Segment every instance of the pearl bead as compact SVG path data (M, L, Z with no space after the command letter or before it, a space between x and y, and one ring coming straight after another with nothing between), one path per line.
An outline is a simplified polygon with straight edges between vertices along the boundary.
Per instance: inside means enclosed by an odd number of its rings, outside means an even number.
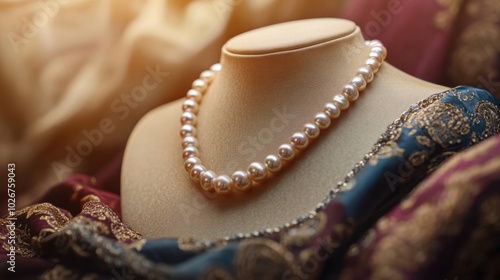
M200 177L202 173L206 171L206 169L203 165L199 164L197 164L191 169L190 174L190 176L193 181L198 182L200 181Z
M325 129L329 127L331 123L329 116L322 112L319 113L317 113L314 119L314 123L317 127L321 129Z
M359 96L359 93L358 88L351 84L346 84L348 85L345 85L342 91L342 95L348 99L349 101L353 101L357 100Z
M366 87L367 83L364 78L360 76L355 76L357 77L352 78L351 82L358 90L359 91L363 91Z
M282 164L283 165L279 157L275 155L268 155L265 159L265 161L264 162L266 167L270 172L275 173L279 172L282 168Z
M337 105L341 110L345 110L349 108L349 102L342 94L338 94L334 96L333 101L334 101L333 103Z
M380 53L374 52L370 52L369 54L369 58L375 59L377 62L381 63L383 60L382 55Z
M193 126L197 125L197 116L191 112L183 112L181 116L181 124L183 125L188 124L195 125Z
M200 79L204 80L207 83L211 83L215 75L215 73L213 71L209 70L204 70L200 75Z
M210 68L210 70L214 72L218 72L222 69L222 65L219 63L215 63L217 64L213 64Z
M196 126L195 128L193 125L188 124L181 126L180 134L182 138L184 138L188 136L196 136L197 134Z
M200 79L196 79L192 84L192 88L199 91L199 92L203 93L207 90L208 86L206 82L204 80Z
M370 68L366 67L363 67L359 68L357 73L365 79L367 83L371 83L373 81L374 77L374 75Z
M238 171L234 172L231 178L231 179L233 186L236 190L243 191L249 188L252 184L252 183L247 173L242 171Z
M385 47L381 45L376 45L378 46L373 46L371 51L374 52L378 53L382 55L382 59L385 59L387 55L387 51Z
M373 73L377 73L378 70L380 66L380 62L373 58L370 58L366 60L365 65L371 69Z
M265 180L267 176L267 169L264 164L263 164L259 162L254 162L250 164L248 168L248 175L250 179L256 182L261 182Z
M278 149L278 157L283 160L286 161L292 160L295 156L295 151L291 145L289 144L282 144Z
M323 109L323 111L330 119L334 119L339 117L341 112L340 108L336 105L333 103L326 103Z
M368 45L373 47L374 46L382 45L381 41L376 39L374 40L368 41Z
M184 149L188 147L198 147L198 142L196 138L191 136L186 136L182 141L182 148Z
M207 191L210 191L214 189L213 186L213 182L216 178L217 176L214 171L209 170L202 173L200 177L200 184L203 189Z
M308 138L310 139L314 139L318 137L320 133L320 129L315 125L310 123L308 123L304 125L303 131Z
M298 133L294 133L291 138L291 142L292 146L299 150L303 150L304 149L308 146L309 142L309 141L307 137L304 133L300 132L296 132Z
M216 192L218 193L225 194L231 191L232 187L232 183L230 178L226 175L220 175L222 176L218 176L213 182L213 186Z
M195 147L190 146L185 148L182 155L183 159L187 160L188 158L193 157L198 157L199 152L197 148Z
M194 89L190 89L187 93L186 98L189 99L193 100L198 103L200 103L202 99L202 93Z
M184 163L184 169L189 173L196 164L201 164L201 162L199 158L195 157L189 157L191 158L187 158Z
M198 103L191 99L187 99L183 102L182 109L185 112L191 112L195 114L198 112Z

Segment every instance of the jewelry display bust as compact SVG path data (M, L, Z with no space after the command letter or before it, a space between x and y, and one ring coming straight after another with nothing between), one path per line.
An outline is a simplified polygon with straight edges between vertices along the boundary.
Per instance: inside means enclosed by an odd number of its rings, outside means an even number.
M129 139L124 157L121 184L123 221L148 237L190 237L214 239L240 232L249 232L268 227L276 227L294 219L311 210L371 147L387 126L412 104L446 88L419 80L404 73L384 62L373 81L338 119L288 165L281 172L243 193L233 192L227 195L204 191L184 170L184 160L181 155L182 141L179 135L181 110L184 98L160 107L147 114L137 125ZM311 19L273 25L242 34L228 41L223 47L221 61L222 68L208 88L198 112L197 139L203 144L199 156L216 174L231 174L236 170L245 170L250 163L262 160L284 142L289 142L291 133L298 131L342 89L365 63L371 49L365 42L358 27L350 21L338 19Z

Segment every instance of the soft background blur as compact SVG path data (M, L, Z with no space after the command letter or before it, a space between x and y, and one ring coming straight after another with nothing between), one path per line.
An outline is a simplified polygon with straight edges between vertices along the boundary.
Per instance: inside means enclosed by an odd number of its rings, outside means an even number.
M496 0L281 0L152 0L148 1L132 0L27 0L23 1L0 1L0 176L6 178L7 162L16 162L17 196L17 208L27 205L39 197L50 187L74 172L92 174L111 161L119 161L129 134L139 119L152 108L182 97L200 72L219 60L221 46L230 38L245 31L280 22L315 17L338 17L351 19L359 25L367 39L376 38L382 41L389 50L388 62L413 75L429 81L450 86L465 84L484 88L500 97L499 67L500 39L500 2ZM0 194L3 203L7 192L2 190Z

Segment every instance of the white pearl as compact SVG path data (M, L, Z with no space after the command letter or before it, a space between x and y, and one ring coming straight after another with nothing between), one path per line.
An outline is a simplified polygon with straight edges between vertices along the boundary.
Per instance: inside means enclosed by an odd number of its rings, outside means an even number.
M213 64L210 68L210 70L214 72L218 72L222 69L222 65L219 63L215 63L217 64Z
M199 152L197 148L195 147L189 146L191 147L186 147L183 151L182 155L183 159L187 160L188 158L193 157L198 157Z
M198 103L191 99L187 99L183 102L182 109L185 112L191 112L195 114L198 112L198 107L199 109Z
M215 73L213 71L209 70L204 70L200 75L200 79L204 80L207 83L211 83L215 75Z
M371 51L374 52L378 53L382 55L382 59L385 59L387 55L387 52L386 48L382 45L376 45L378 46L373 46Z
M188 136L196 136L197 134L196 126L195 128L193 125L188 124L181 126L180 134L182 138L184 138Z
M190 89L187 93L186 98L191 99L198 103L200 103L202 99L202 93L194 89Z
M247 172L248 170L248 175L250 179L256 182L261 182L265 180L267 176L267 169L264 164L263 164L259 162L254 162L249 165Z
M186 136L182 141L182 148L184 149L188 147L198 147L198 142L196 138L192 136Z
M380 53L374 52L370 52L369 54L369 58L375 59L377 62L381 63L383 60L382 55Z
M270 172L275 173L279 172L282 168L282 164L283 165L279 157L275 155L268 155L265 159L265 161L264 162L266 167Z
M289 144L282 144L278 149L278 157L283 160L285 161L289 161L293 159L295 156L295 151L291 145Z
M382 45L381 41L380 41L376 39L373 40L369 41L368 40L368 45L371 46L375 46Z
M194 113L190 112L183 112L181 116L181 123L182 125L189 124L193 125L193 126L197 125L197 117Z
M349 108L349 102L346 97L345 97L341 94L336 94L333 99L335 105L336 104L341 110L345 110Z
M217 176L214 171L209 170L202 173L200 177L200 184L203 189L207 191L210 191L214 189L213 186L213 182L216 178Z
M359 91L363 91L366 87L367 83L363 77L359 76L354 76L356 77L352 78L351 82L358 90Z
M346 84L348 85L345 85L342 91L342 95L348 99L349 101L353 101L357 100L359 96L359 93L358 88L351 84Z
M187 159L186 159L184 163L184 167L187 172L190 172L195 165L197 164L201 164L201 162L199 158L195 157L191 157Z
M371 83L373 81L374 75L370 68L369 68L365 66L360 68L359 68L357 73L365 79L367 83Z
M323 111L330 119L334 119L339 117L341 112L340 108L335 104L333 103L326 103L323 109Z
M222 176L218 176L213 182L213 186L216 192L218 193L225 194L231 191L232 187L232 183L230 178L226 175L220 175Z
M365 65L371 69L373 73L377 73L378 70L381 64L380 62L373 58L370 58L366 60Z
M191 169L190 174L190 176L193 181L198 182L200 181L200 177L202 173L206 171L206 169L203 165L199 164L197 164Z
M234 172L231 178L232 183L235 189L241 191L243 191L249 188L252 184L252 183L247 173L242 171L238 171Z
M303 131L308 138L310 139L314 139L318 137L320 133L320 129L315 125L310 123L308 123L304 125Z
M331 121L329 117L323 112L319 112L321 113L317 113L314 119L314 123L317 127L321 129L325 129L329 127L331 123Z
M305 134L301 132L296 132L298 133L294 133L291 138L291 142L292 146L293 146L299 150L303 150L304 149L308 146L309 142L308 138Z
M192 88L199 91L199 92L203 93L207 90L208 86L206 82L204 80L200 79L196 79L192 84Z

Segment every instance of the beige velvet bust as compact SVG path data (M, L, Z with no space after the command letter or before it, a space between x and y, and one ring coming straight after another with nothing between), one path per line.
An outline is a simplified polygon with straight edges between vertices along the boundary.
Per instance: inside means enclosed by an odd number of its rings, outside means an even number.
M148 237L189 237L214 239L240 232L244 233L284 224L311 210L371 147L387 126L412 104L446 88L416 79L384 63L374 80L361 95L359 99L294 161L277 175L251 191L227 196L204 193L196 183L192 182L183 167L181 140L179 134L182 99L152 110L136 126L128 141L122 169L122 214L125 222ZM249 163L263 160L269 153L275 153L279 145L288 141L293 133L302 129L303 124L312 121L313 117L356 73L368 56L369 48L365 44L359 28L350 21L338 19L312 19L274 25L242 34L228 41L222 49L221 61L222 69L206 93L199 110L198 131L200 157L204 165L218 174L231 174L237 170L245 170Z

